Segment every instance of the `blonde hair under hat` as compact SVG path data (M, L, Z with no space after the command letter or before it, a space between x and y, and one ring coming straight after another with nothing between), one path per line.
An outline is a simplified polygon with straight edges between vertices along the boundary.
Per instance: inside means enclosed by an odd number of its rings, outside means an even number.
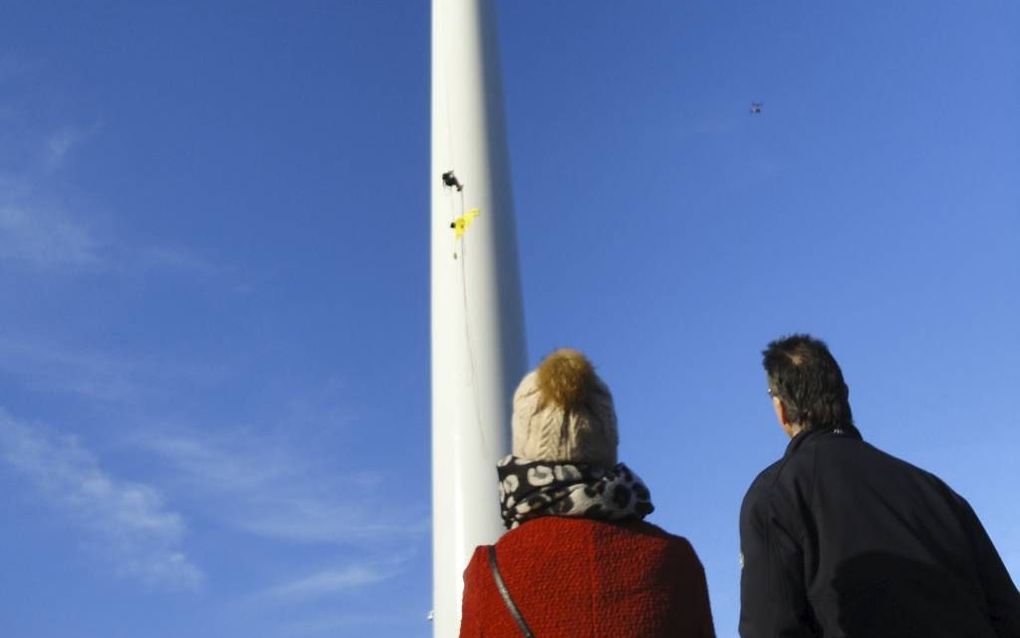
M607 386L596 374L592 365L585 356L576 350L560 349L549 355L538 367L523 378L514 394L512 422L514 456L536 460L559 461L600 465L608 468L616 465L618 441L617 422L612 397Z

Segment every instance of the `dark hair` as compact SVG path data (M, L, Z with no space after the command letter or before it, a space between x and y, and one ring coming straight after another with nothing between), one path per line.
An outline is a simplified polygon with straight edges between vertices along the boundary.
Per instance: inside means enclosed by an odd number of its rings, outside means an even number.
M839 366L824 342L805 334L795 334L771 342L763 352L763 364L767 374L770 394L779 398L787 410L788 422L800 424L806 429L855 429L848 399L849 391Z

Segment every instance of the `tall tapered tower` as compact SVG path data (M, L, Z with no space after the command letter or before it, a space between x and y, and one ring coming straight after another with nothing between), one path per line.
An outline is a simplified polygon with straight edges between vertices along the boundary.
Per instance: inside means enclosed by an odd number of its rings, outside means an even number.
M432 460L434 636L448 638L458 634L463 570L476 545L494 542L503 531L498 512L495 462L509 451L512 390L527 368L516 236L505 127L494 1L490 0L432 0L431 173L431 318Z

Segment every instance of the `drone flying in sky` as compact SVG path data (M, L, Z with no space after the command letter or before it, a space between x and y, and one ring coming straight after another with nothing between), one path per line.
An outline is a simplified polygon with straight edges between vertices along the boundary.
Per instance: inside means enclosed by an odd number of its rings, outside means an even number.
M752 102L749 111L752 115L761 114L762 110L763 102Z

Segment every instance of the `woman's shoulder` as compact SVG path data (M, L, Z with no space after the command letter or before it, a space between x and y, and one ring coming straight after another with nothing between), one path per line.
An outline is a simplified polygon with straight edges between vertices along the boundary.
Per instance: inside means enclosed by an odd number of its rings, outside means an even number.
M649 522L641 521L632 524L632 532L643 535L651 539L655 539L666 547L670 552L691 557L697 560L697 556L692 544L686 537L669 532Z
M697 560L693 547L686 538L669 532L651 523L643 521L611 522L580 518L550 516L531 520L504 534L496 544L498 549L508 551L545 546L552 548L578 544L617 544L660 551L679 556L689 556Z

